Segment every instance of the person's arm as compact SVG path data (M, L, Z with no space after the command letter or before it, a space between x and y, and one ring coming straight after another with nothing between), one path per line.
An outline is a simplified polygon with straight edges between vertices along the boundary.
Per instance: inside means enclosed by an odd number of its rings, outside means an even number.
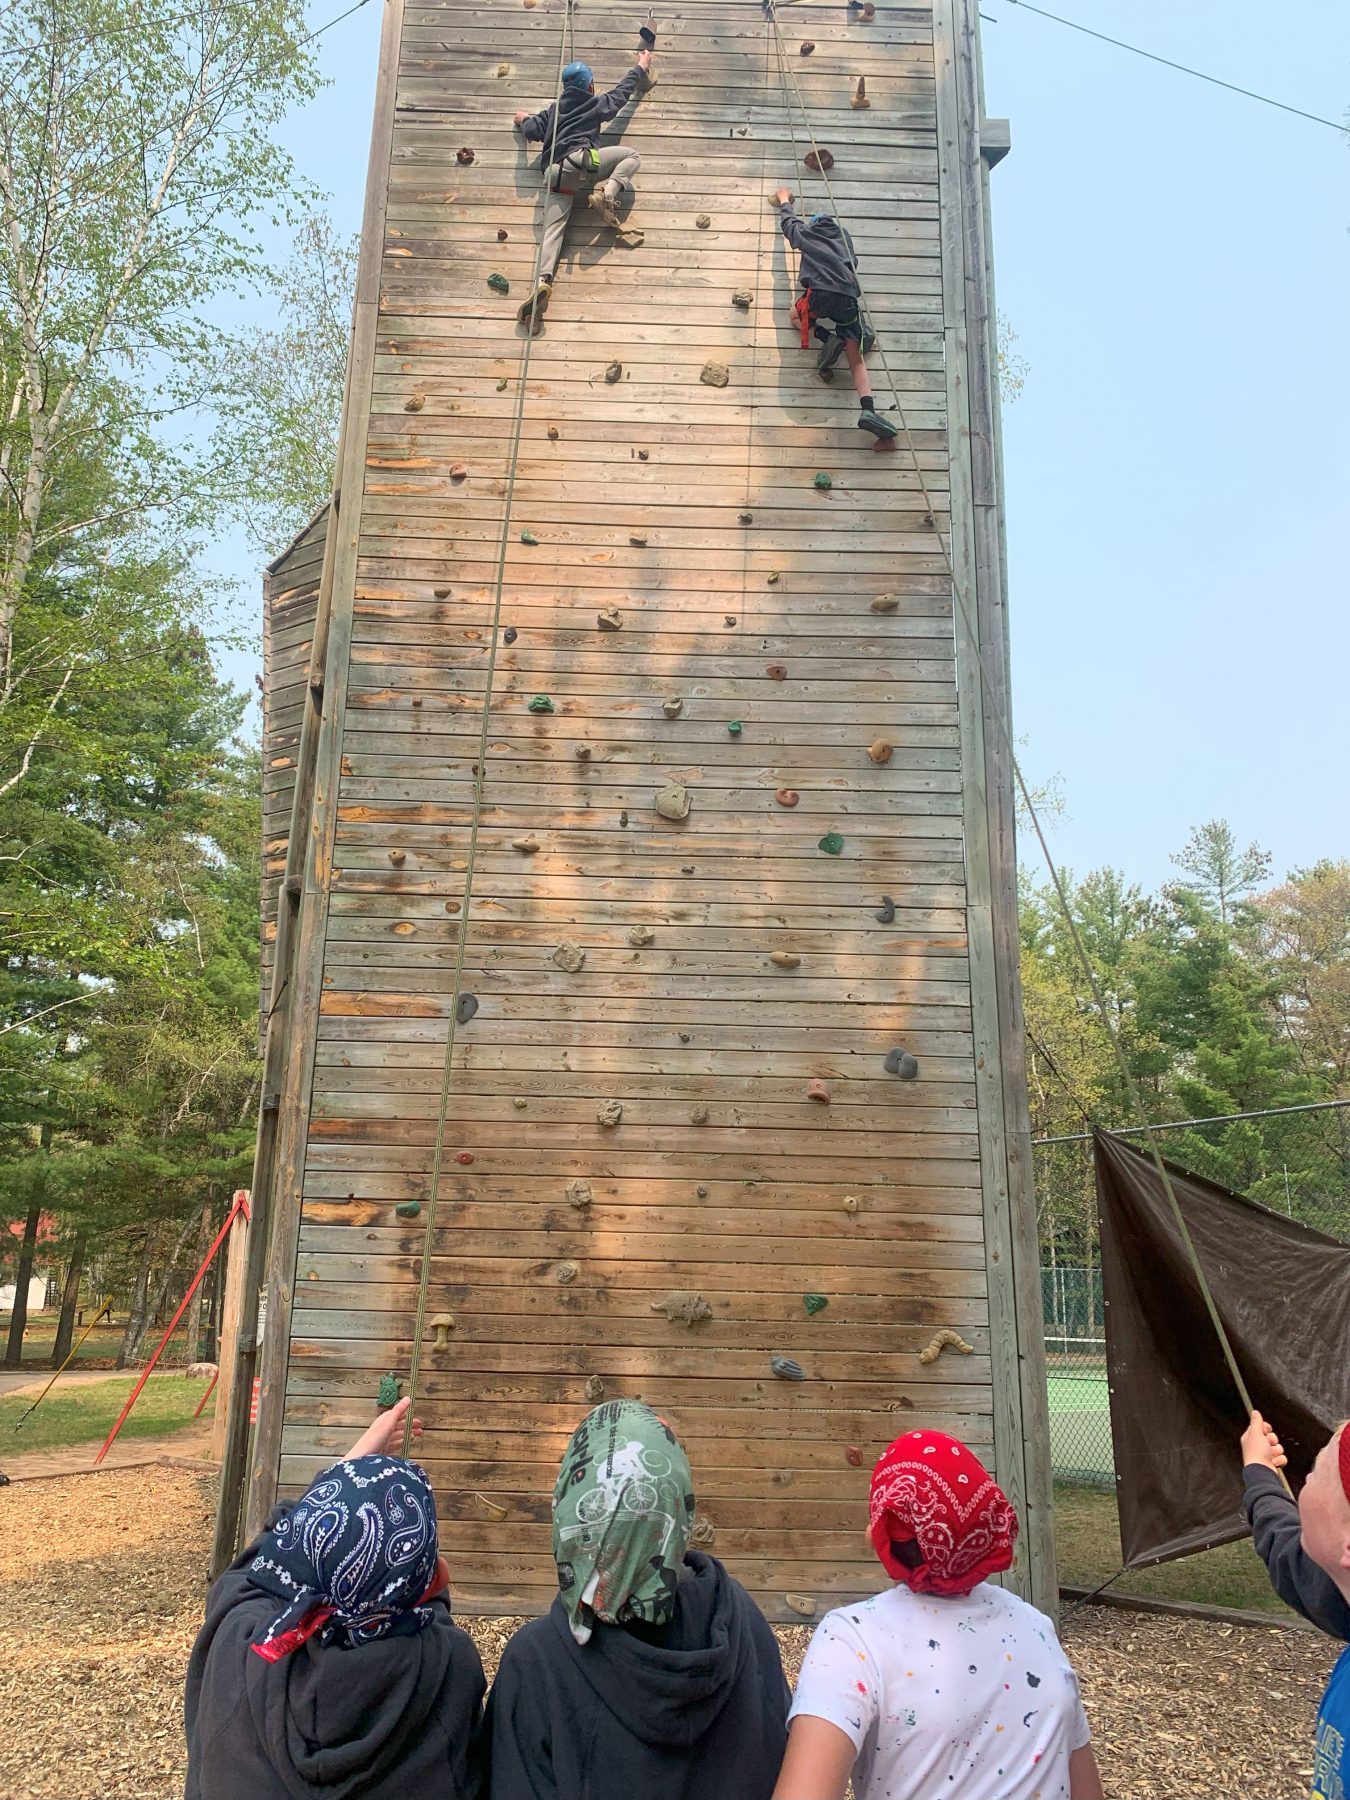
M634 65L616 86L607 93L595 97L594 102L597 117L603 124L618 114L638 90L643 76L650 67L650 53L644 49L637 55Z
M1350 1605L1336 1584L1303 1549L1298 1505L1284 1489L1278 1473L1287 1463L1277 1435L1256 1411L1241 1441L1244 1464L1244 1506L1252 1530L1254 1547L1266 1566L1275 1593L1287 1604L1332 1637L1350 1642Z
M1105 1794L1091 1744L1086 1744L1070 1753L1069 1762L1070 1800L1105 1800Z
M790 1724L786 1754L772 1800L844 1800L856 1756L854 1743L842 1729L826 1720L810 1715L799 1715Z
M532 114L520 110L514 115L513 124L519 130L527 142L544 142L550 133L554 105L549 105L539 112Z
M774 194L780 209L780 224L783 235L794 248L799 248L802 225L793 207L793 197L789 189L781 188Z

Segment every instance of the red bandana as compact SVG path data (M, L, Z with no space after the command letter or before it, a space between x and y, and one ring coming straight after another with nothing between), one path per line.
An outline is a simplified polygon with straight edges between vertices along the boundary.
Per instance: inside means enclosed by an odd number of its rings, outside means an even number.
M987 1576L1010 1567L1019 1526L1015 1511L986 1469L964 1444L938 1431L915 1431L898 1438L881 1457L873 1472L870 1494L871 1541L888 1574L917 1592L963 1596ZM915 1569L908 1566L893 1552L893 1543L915 1541L921 1560Z
M1341 1482L1346 1498L1350 1501L1350 1423L1341 1427L1338 1445L1338 1463Z

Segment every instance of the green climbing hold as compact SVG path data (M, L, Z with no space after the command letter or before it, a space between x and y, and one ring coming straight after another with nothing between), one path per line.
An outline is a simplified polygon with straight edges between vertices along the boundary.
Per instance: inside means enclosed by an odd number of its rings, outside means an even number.
M395 1208L396 1215L401 1218L414 1219L420 1216L421 1206L420 1201L414 1200L397 1204Z
M520 538L520 543L530 546L536 546L539 542L539 538L528 528L521 531Z
M400 1380L394 1373L390 1372L381 1378L377 1396L377 1404L382 1408L389 1408L395 1405L399 1398Z
M495 291L502 294L509 293L510 284L508 279L499 272L494 272L487 277L487 285Z
M813 485L817 490L826 491L831 490L833 483L832 478L827 472L818 472L814 478Z
M832 831L826 834L819 840L818 848L827 854L836 856L840 854L844 846L844 839L840 833Z
M528 710L533 713L551 713L555 711L554 703L547 694L535 694L528 703Z
M739 720L733 720L728 723L727 729L730 735L735 736L741 735L743 730L743 723Z
M827 1296L817 1293L806 1293L803 1297L805 1309L808 1315L814 1316L825 1309L829 1303Z

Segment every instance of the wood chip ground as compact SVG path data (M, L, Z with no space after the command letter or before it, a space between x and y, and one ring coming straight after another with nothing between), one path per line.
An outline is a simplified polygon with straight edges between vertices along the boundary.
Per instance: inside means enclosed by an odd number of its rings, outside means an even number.
M200 1618L213 1503L210 1480L177 1468L149 1467L98 1475L34 1481L0 1490L0 1588L6 1599L0 1630L0 1800L178 1800L185 1772L180 1710L184 1669ZM1308 1792L1313 1715L1338 1647L1314 1634L1139 1616L1088 1608L1069 1619L1064 1638L1079 1673L1107 1786L1113 1800L1189 1800L1197 1794L1270 1800L1299 1800ZM518 1619L467 1620L490 1675ZM811 1632L805 1626L778 1632L790 1674L795 1674Z

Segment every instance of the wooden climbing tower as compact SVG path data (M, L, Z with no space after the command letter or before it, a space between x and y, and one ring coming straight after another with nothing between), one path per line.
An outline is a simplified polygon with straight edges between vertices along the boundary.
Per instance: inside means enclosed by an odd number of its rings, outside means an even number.
M549 100L565 53L591 62L603 89L628 68L644 10L583 0L568 19L564 0L387 0L348 392L334 502L269 572L267 594L268 1063L255 1194L269 1243L260 1417L249 1460L249 1524L369 1422L382 1381L413 1386L461 1610L533 1611L551 1599L548 1498L565 1438L596 1396L640 1396L666 1412L688 1445L713 1546L777 1619L880 1585L861 1531L870 1462L896 1432L925 1422L959 1433L992 1460L1025 1521L1017 1584L1053 1605L1047 1434L1018 991L987 178L1008 137L981 113L975 0L875 5L683 0L658 16L657 87L616 125L643 160L625 242L579 207L544 334L531 341L515 318L534 266L539 174L510 117ZM878 399L906 429L885 453L858 430L846 372L824 384L789 315L796 270L767 199L783 182L800 193L811 145L829 149L833 198L854 239L886 366L871 358ZM661 816L665 789L688 793L687 818ZM827 204L822 182L806 170L805 211Z

